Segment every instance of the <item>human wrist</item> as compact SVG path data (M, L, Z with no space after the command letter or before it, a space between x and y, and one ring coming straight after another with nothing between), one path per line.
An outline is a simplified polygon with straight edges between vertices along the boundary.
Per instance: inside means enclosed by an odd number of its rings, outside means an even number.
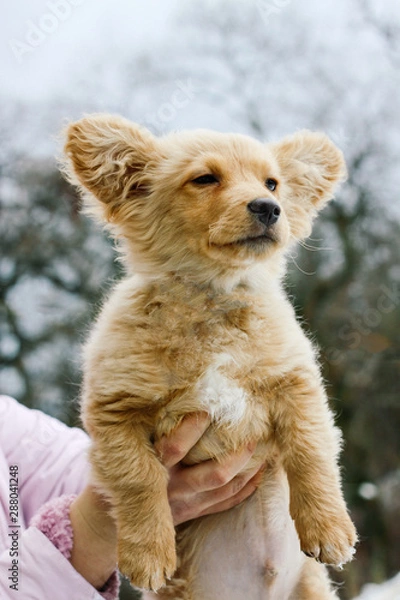
M70 517L74 538L70 561L74 568L96 589L101 590L115 571L117 567L117 534L115 522L109 513L109 506L106 501L92 486L88 486L72 503L70 509Z

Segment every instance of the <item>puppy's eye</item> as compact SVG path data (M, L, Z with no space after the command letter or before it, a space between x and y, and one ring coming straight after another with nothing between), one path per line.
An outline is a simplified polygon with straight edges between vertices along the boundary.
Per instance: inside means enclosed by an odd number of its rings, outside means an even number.
M192 180L192 183L199 186L215 184L215 183L219 183L218 179L215 175L211 174L206 174L198 177Z
M269 178L265 181L265 183L266 187L271 191L275 191L277 187L278 183L275 179Z

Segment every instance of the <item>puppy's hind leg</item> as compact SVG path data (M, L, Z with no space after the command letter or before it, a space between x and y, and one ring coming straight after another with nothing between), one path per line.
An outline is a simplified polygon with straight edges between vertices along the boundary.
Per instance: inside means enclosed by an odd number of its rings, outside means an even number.
M326 567L311 558L306 558L300 577L299 583L290 598L290 600L338 600L339 598L330 581Z

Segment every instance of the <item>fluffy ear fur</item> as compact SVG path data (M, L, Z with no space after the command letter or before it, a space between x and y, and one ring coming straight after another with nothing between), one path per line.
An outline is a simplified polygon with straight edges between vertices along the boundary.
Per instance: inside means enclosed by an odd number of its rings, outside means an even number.
M331 199L338 184L345 179L347 174L343 154L326 135L305 130L287 137L272 146L281 169L282 174L288 188L287 193L290 204L289 217L293 237L300 239L309 236L313 216Z
M147 130L120 117L107 115L91 115L71 124L66 128L65 159L62 169L70 181L90 194L85 194L90 212L100 213L108 221L112 221L118 209L127 201L148 193L151 184L150 167L156 162L157 156L156 138Z

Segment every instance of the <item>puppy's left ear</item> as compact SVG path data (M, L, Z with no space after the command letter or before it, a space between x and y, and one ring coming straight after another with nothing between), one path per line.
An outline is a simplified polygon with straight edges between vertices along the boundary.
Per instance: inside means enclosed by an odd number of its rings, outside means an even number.
M343 154L325 134L312 132L305 130L285 138L272 146L274 152L281 170L283 180L287 186L288 198L293 215L288 214L294 237L302 238L309 234L313 217L333 196L338 184L346 179L347 173Z

